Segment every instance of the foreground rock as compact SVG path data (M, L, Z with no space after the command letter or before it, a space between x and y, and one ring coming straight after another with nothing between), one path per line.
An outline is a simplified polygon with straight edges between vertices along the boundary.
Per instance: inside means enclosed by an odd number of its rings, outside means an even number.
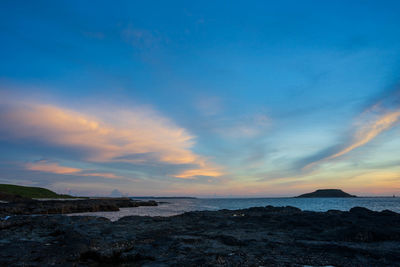
M332 211L322 213L302 211L294 207L278 208L269 206L264 208L255 208L232 211L227 210L217 211L192 212L172 217L125 217L113 223L104 218L88 217L69 217L60 215L46 216L15 216L0 222L0 266L47 266L51 265L78 266L256 266L328 266L400 266L400 214L388 211L375 212L362 208L353 208L350 212Z
M61 214L85 212L110 211L117 211L121 208L126 207L151 206L158 206L155 201L135 201L128 198L112 198L68 200L49 200L43 201L21 198L22 199L16 198L13 202L7 203L0 203L0 216L16 215L39 214Z

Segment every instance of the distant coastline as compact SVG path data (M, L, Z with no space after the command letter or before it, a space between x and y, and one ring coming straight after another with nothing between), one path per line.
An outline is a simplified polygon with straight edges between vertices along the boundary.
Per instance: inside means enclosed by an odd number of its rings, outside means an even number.
M4 217L14 215L45 214L64 214L84 212L113 211L118 211L122 208L145 206L158 206L157 202L153 200L143 201L145 200L135 200L128 198L116 198L108 197L88 198L74 197L67 195L61 195L47 189L38 187L29 187L6 184L0 184L0 216Z

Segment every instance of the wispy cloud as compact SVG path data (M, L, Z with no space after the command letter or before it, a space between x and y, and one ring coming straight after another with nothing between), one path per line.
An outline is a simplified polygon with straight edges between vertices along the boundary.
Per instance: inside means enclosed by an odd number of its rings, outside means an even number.
M136 164L154 162L176 165L187 165L182 174L176 174L176 177L183 178L189 177L187 170L192 168L198 170L192 174L204 172L215 167L203 157L191 151L195 137L191 135L184 129L177 126L166 118L147 108L140 108L125 110L110 108L108 113L100 112L81 112L57 106L37 103L16 103L1 106L3 111L0 115L0 138L27 140L44 143L48 145L76 149L82 152L83 160L94 162L124 162ZM53 164L31 166L31 168L39 168L60 172L75 172L73 168L62 168ZM216 177L222 174L221 171L208 172L210 176Z
M340 151L327 158L330 159L336 158L348 153L353 150L368 143L382 132L387 130L394 126L399 120L400 116L400 111L396 111L394 112L390 112L380 115L375 119L371 122L361 126L356 132L353 139L353 142L346 147Z
M121 177L116 175L112 173L93 172L91 173L80 173L76 175L83 176L96 177L100 177L114 179L121 178Z
M202 96L204 97L200 97L196 102L195 105L200 114L204 116L213 116L219 114L223 110L223 106L222 101L220 98L216 97L212 97L208 96L209 97Z
M190 179L195 178L200 176L213 177L220 176L221 174L221 172L219 168L201 168L197 169L191 169L184 171L174 177L186 179Z
M25 169L33 171L37 171L58 174L71 175L84 176L88 176L108 178L113 179L120 178L122 178L112 173L99 172L89 171L78 168L63 166L56 162L52 162L47 160L41 160L32 163L28 163L25 165Z
M42 160L34 163L27 163L25 166L26 169L36 171L46 172L58 174L75 174L83 170L77 168L62 166L61 166L57 163L50 162Z
M319 163L341 157L360 147L366 145L382 133L390 129L399 123L400 120L399 89L384 98L380 99L375 103L366 109L359 117L354 124L353 134L347 139L348 141L339 145L332 147L316 156L310 157L316 159L307 164L304 168L307 169L314 166Z
M230 118L217 121L213 127L213 130L221 136L225 138L233 139L250 138L254 138L259 136L265 134L266 129L271 125L271 119L267 115L261 113L244 116L241 116L234 119Z

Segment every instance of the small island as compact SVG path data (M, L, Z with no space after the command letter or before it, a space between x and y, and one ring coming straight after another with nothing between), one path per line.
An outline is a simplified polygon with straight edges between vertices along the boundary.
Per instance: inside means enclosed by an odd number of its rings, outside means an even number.
M352 195L345 192L339 189L319 189L315 191L310 193L303 194L299 196L296 197L298 198L348 198L357 197L354 195Z

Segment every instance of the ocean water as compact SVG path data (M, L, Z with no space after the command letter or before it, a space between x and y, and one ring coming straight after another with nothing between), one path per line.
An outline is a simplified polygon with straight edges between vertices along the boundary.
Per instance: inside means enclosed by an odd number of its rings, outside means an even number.
M316 211L326 211L332 209L347 211L353 207L358 206L367 208L375 211L390 210L400 213L400 198L218 198L214 199L154 199L155 201L164 202L158 206L152 207L122 208L116 212L98 212L71 214L71 216L78 215L88 215L105 217L114 221L122 217L135 215L142 216L171 216L191 211L230 209L242 209L252 207L263 207L268 205L277 206L292 206L297 207L303 210Z

